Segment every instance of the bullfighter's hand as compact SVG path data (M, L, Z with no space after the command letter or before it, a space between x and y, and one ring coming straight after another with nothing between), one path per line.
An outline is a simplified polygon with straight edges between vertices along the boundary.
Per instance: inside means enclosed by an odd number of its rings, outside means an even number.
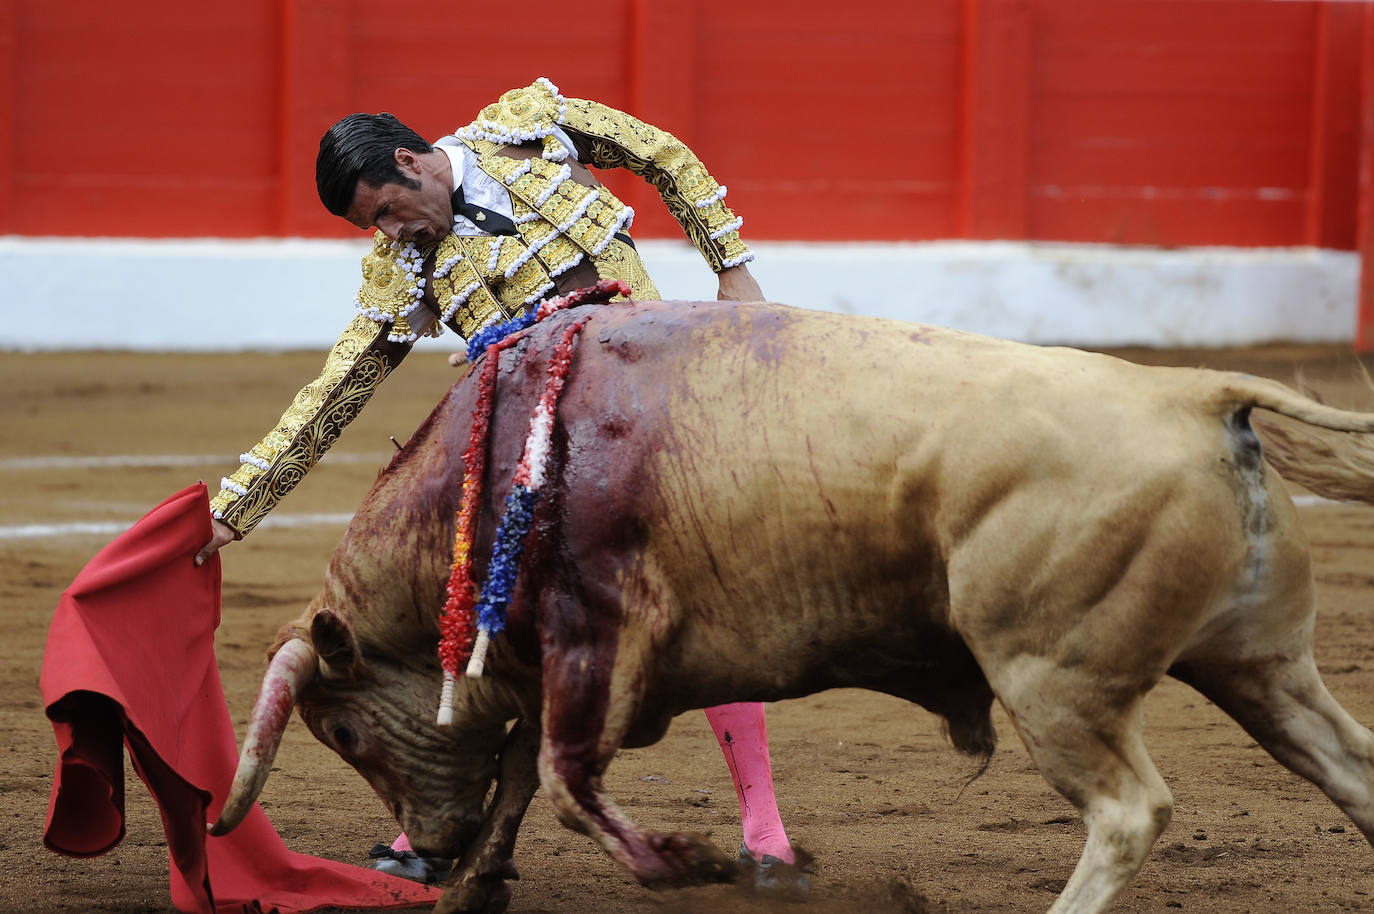
M719 283L718 300L749 302L766 300L759 285L750 272L746 264L740 265L723 270L718 275Z
M464 366L468 361L466 352L452 352L448 357L448 362L451 366L456 368Z
M204 545L196 555L194 560L195 566L201 566L213 554L224 545L241 537L230 527L219 520L212 518L212 536L209 542Z

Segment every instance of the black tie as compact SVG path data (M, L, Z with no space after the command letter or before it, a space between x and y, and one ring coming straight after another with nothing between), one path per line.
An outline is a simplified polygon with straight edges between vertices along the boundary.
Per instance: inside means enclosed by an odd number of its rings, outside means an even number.
M510 218L494 211L467 202L461 185L452 193L451 202L453 213L468 219L484 232L495 235L517 235L516 225Z

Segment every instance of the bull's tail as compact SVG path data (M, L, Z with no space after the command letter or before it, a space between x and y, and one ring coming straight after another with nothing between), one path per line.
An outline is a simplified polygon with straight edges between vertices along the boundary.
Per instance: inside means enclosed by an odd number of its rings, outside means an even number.
M1264 457L1282 476L1325 498L1374 504L1374 413L1349 411L1322 404L1275 381L1247 376L1229 375L1220 390L1223 412L1235 413L1257 408L1270 411L1302 423L1305 427L1264 423L1260 427L1264 434Z

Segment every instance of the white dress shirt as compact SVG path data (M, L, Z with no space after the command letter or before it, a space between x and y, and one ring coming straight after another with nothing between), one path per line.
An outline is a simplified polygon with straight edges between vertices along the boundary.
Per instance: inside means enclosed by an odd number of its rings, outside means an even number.
M500 180L492 177L478 167L476 154L460 139L452 135L447 135L434 142L434 147L448 154L452 167L454 191L462 187L467 202L501 214L513 220L514 215L509 191ZM455 215L453 231L457 235L473 236L490 234L465 217ZM557 126L553 130L554 137L570 151L569 158L577 160L576 149L570 137Z

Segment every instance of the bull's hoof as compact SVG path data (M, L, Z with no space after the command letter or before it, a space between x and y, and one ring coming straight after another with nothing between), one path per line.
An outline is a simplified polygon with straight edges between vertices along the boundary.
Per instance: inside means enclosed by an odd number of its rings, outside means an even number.
M433 909L434 914L503 914L512 899L513 892L505 880L497 877L473 877L448 886Z
M398 851L384 844L379 843L370 850L368 867L385 874L426 884L433 884L443 881L448 875L452 866L452 861L438 857L422 857L411 851Z
M794 848L795 862L787 863L771 855L756 856L741 842L738 856L739 872L737 882L746 888L775 895L790 896L805 894L811 886L806 874L814 873L811 854L799 848Z
M643 884L653 887L672 887L733 881L737 877L738 868L735 861L701 836L677 833L652 833L645 836L655 857L644 865L634 867L636 875Z

